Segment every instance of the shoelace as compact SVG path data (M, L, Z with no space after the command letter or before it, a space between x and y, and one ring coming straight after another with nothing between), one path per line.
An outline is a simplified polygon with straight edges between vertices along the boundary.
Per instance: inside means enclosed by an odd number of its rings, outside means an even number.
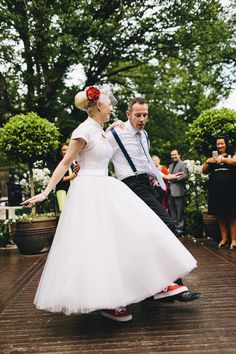
M117 315L122 312L126 311L126 308L124 307L119 307L115 309L115 314L117 314Z

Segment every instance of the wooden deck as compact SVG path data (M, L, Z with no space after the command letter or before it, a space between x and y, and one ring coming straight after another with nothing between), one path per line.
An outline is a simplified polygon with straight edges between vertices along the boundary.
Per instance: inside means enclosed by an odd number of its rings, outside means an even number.
M185 278L185 282L192 291L196 290L202 292L202 299L191 303L159 303L152 301L129 306L134 318L132 322L123 324L115 323L101 317L99 311L88 315L67 316L60 314L52 314L36 310L32 304L38 281L47 255L25 256L20 255L16 249L10 250L0 250L0 353L4 354L17 353L53 353L101 353L105 354L128 353L159 353L192 354L217 353L221 354L236 353L236 251L218 250L212 242L206 239L196 241L190 237L186 237L182 241L198 260L198 268Z

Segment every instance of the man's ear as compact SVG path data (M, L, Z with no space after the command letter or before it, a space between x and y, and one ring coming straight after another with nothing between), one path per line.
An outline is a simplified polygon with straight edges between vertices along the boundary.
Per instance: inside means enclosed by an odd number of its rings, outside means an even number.
M131 114L127 109L126 113L126 117L129 119L131 115Z

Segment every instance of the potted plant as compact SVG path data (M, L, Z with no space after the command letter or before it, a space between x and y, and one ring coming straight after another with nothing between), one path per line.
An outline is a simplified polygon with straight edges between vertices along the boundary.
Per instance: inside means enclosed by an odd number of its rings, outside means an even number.
M59 138L60 134L57 127L46 119L39 117L34 111L27 114L20 114L13 117L0 129L0 149L4 151L10 161L23 163L28 165L29 173L29 185L31 197L35 195L35 183L33 173L34 162L41 160L47 160L54 155L59 143ZM57 219L50 214L42 212L38 215L34 206L29 213L17 218L15 230L13 237L21 253L26 254L31 254L48 251L55 231Z
M234 146L236 146L236 111L230 109L222 108L220 109L209 109L204 111L190 126L188 133L188 140L191 147L197 152L199 156L203 156L205 157L210 156L213 146L215 146L215 138L220 135L226 135ZM206 235L210 236L217 244L220 239L220 232L216 217L213 215L209 215L206 207L202 213L204 226Z

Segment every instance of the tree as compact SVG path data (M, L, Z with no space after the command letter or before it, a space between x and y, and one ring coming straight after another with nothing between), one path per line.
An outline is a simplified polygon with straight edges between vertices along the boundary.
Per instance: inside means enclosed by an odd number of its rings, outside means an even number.
M34 189L33 170L33 163L39 160L49 159L50 156L53 156L59 144L59 138L60 134L55 125L44 118L39 117L36 113L30 112L32 113L17 115L11 118L0 130L0 149L5 152L10 161L26 163L29 167L30 175L30 186L31 198L35 193Z
M18 112L27 112L32 110L52 121L56 122L66 137L84 116L73 105L73 98L78 86L82 87L96 83L110 82L114 84L120 99L126 101L135 91L146 95L156 114L153 119L160 115L171 121L173 117L182 121L191 121L197 117L202 110L214 106L221 96L227 95L229 84L222 75L223 65L233 66L235 62L235 51L233 40L235 31L233 17L220 5L220 1L214 0L160 1L148 0L137 1L131 0L111 0L108 7L105 0L68 0L60 1L36 0L32 1L16 0L3 0L0 5L0 37L1 41L0 62L4 67L0 75L0 95L3 101L0 105L0 118L2 123ZM79 84L69 87L65 85L65 79L72 68L79 63L86 74L80 78Z
M188 134L188 140L191 147L195 149L198 153L202 155L207 156L211 155L211 151L215 149L215 140L217 136L223 135L228 137L235 150L236 142L236 137L235 133L236 129L236 111L224 108L220 109L210 109L203 112L191 125Z

